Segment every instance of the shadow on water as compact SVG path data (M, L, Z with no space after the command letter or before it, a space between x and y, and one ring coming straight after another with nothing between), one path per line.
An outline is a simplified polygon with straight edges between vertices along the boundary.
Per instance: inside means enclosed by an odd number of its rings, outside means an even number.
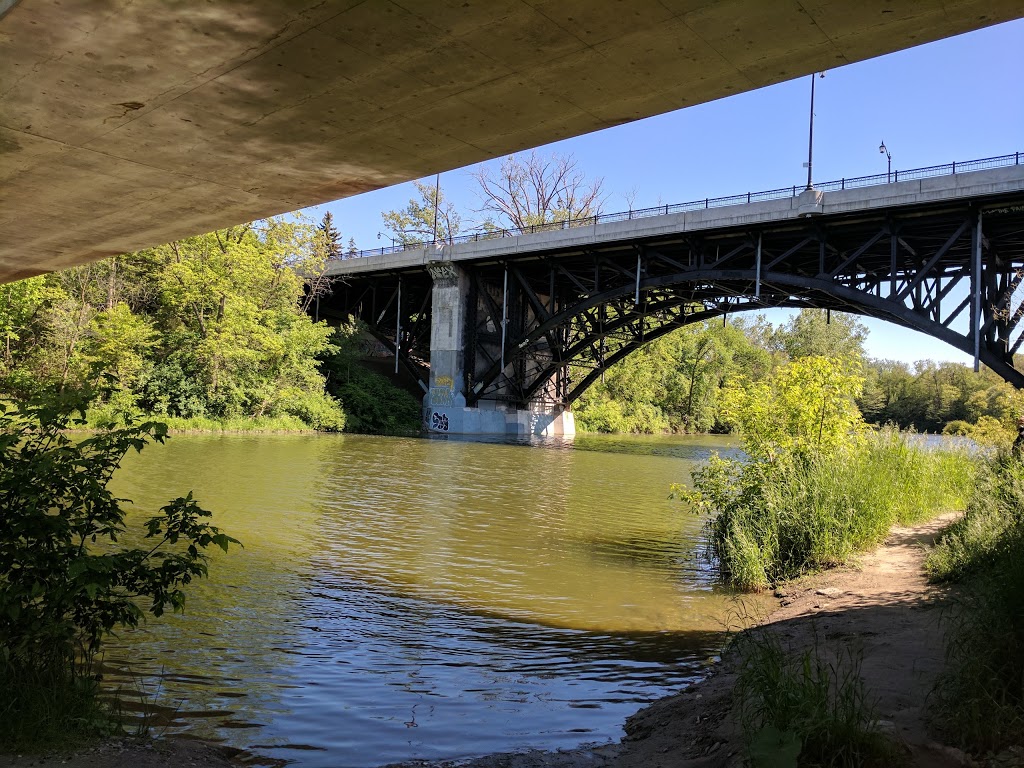
M685 480L698 457L729 444L687 439L649 440L630 452L628 440L594 441L594 449L526 450L517 445L345 436L178 437L127 462L114 491L137 501L140 517L190 487L218 524L244 542L246 549L213 556L210 581L190 585L188 610L125 634L107 655L110 684L143 685L157 706L148 710L165 732L206 738L302 765L368 766L413 758L450 758L528 747L559 748L620 737L622 721L638 707L696 679L722 643L722 631L735 609L698 559L701 521L667 497L669 484Z

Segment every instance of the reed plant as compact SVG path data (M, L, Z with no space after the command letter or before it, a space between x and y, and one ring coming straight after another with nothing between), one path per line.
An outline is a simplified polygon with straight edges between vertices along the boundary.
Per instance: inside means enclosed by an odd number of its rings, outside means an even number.
M828 451L784 452L743 462L715 457L694 474L695 491L683 494L709 515L706 525L707 554L719 567L724 578L740 589L757 592L810 571L848 562L859 553L883 542L894 524L911 525L945 510L962 509L975 475L977 460L964 450L936 450L917 445L893 430L870 433Z
M847 649L831 657L818 646L799 653L788 653L771 629L760 629L741 635L736 647L741 662L734 694L743 734L747 762L754 768L796 768L800 766L828 766L838 768L892 767L905 763L905 753L879 726L876 700L867 689L861 674L862 657L857 651Z
M1009 452L1003 452L984 463L979 472L963 516L945 530L939 542L926 559L926 569L931 579L940 582L958 581L990 569L1001 561L1016 547L1020 529L1024 527L1024 458Z
M0 752L14 748L25 751L52 750L68 746L76 746L91 738L111 735L120 731L120 723L112 706L99 695L99 684L95 677L55 658L54 663L42 664L37 660L31 664L0 664Z

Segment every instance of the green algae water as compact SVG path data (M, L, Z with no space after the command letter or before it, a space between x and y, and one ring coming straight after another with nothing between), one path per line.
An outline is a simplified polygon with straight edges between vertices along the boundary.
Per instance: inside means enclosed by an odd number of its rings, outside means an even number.
M153 732L206 738L300 766L374 766L405 759L457 758L524 748L562 748L620 738L623 719L640 707L699 678L722 644L723 631L741 610L700 560L701 521L668 497L670 483L688 481L690 470L713 450L735 450L725 439L698 437L633 438L580 436L570 445L535 446L371 437L266 435L262 436L178 436L127 460L115 479L114 491L134 502L138 519L190 488L220 527L245 546L211 556L209 580L190 585L186 613L154 620L112 642L105 659L107 685L143 689Z

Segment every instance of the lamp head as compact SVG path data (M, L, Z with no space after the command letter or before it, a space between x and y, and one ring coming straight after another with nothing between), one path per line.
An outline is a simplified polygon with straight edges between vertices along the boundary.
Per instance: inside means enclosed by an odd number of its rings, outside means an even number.
M879 151L882 155L886 153L886 148L884 141L880 144Z

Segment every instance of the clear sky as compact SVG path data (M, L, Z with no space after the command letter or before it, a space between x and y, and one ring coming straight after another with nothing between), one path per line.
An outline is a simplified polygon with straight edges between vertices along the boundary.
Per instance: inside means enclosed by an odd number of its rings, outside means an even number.
M894 171L1024 151L1024 19L828 71L815 85L814 179L820 181L885 172L887 159L878 150L883 139L891 153ZM809 77L802 78L544 146L543 150L573 155L589 177L603 177L607 212L627 209L626 194L636 189L634 208L806 183ZM330 209L345 242L352 236L360 249L390 244L380 213L405 206L414 194L411 182L305 210L316 219ZM970 362L967 357L938 340L879 321L865 320L870 330L867 346L869 356L913 361L924 358ZM441 174L441 189L464 212L480 207L468 167ZM783 322L788 315L780 311L768 314L773 322Z

